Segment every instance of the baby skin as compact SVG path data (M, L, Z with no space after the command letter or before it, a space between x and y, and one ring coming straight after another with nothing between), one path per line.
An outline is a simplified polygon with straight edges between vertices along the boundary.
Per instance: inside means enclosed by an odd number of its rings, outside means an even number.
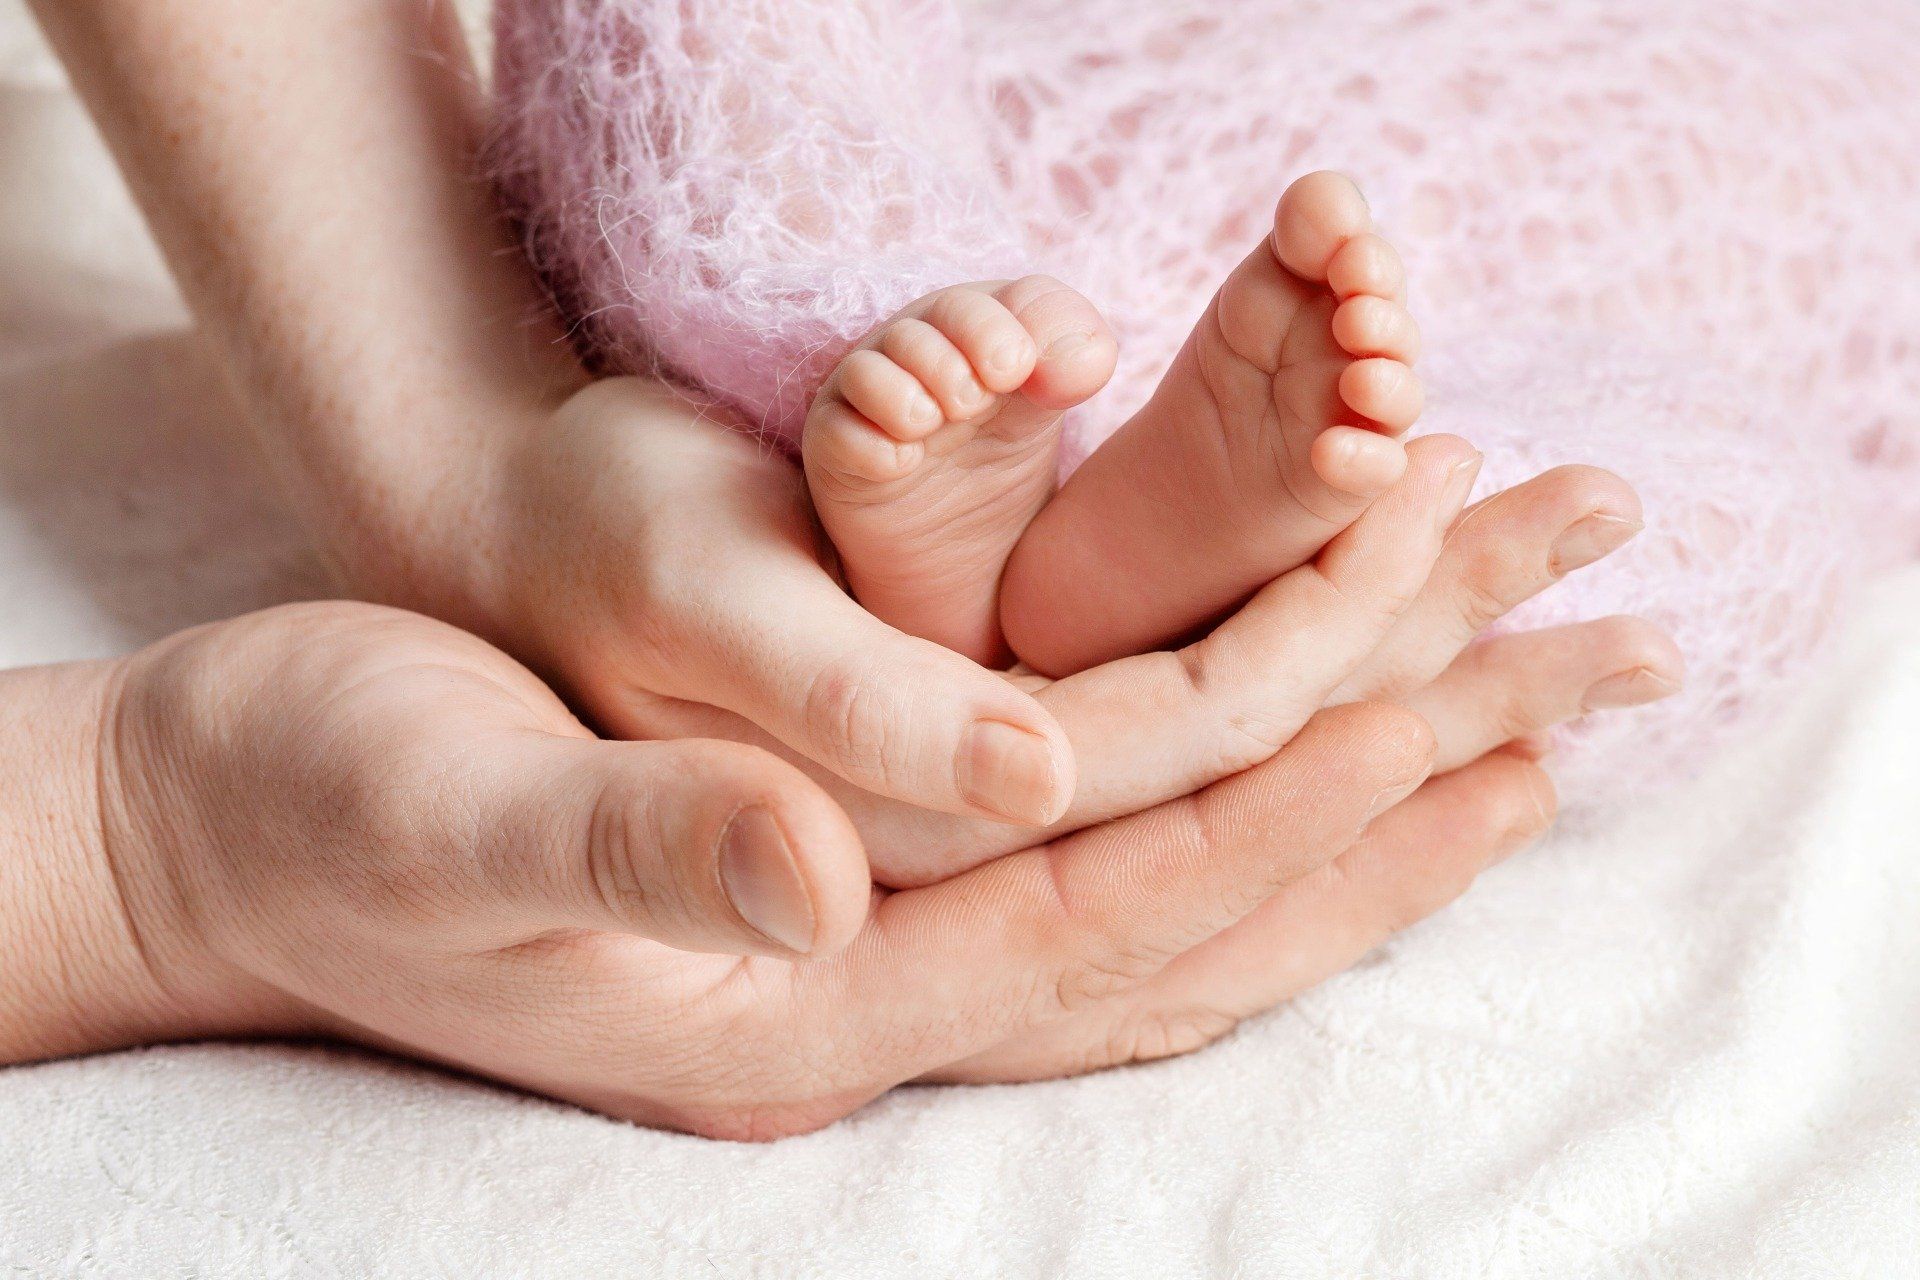
M1413 368L1419 333L1405 305L1404 273L1391 244L1372 232L1368 208L1353 182L1335 173L1314 173L1295 182L1279 201L1272 231L1228 277L1149 402L1053 494L1058 427L1064 412L1098 392L1111 375L1117 347L1095 307L1068 287L1044 277L960 286L927 296L881 326L842 361L817 395L803 432L802 451L814 503L856 597L882 620L984 662L1004 662L1009 653L1053 677L1177 642L1217 621L1278 575L1306 561L1398 479L1407 461L1399 440L1423 407Z

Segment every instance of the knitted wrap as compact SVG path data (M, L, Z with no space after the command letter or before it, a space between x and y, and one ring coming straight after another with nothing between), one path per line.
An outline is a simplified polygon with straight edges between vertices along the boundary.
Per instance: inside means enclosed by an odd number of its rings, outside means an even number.
M1649 527L1634 544L1514 614L1514 628L1633 611L1672 630L1690 661L1685 693L1637 714L1596 717L1575 733L1558 769L1571 794L1606 799L1681 775L1791 688L1837 603L1863 574L1920 549L1920 5L1867 0L1839 7L1770 0L1723 6L1604 0L1574 7L1527 0L1214 0L499 0L493 165L534 256L589 356L603 369L659 374L727 406L769 438L791 444L815 387L844 351L890 313L938 285L1047 270L1100 304L1123 343L1115 384L1068 421L1069 469L1143 402L1221 279L1260 234L1285 183L1315 167L1352 172L1407 259L1428 353L1429 429L1457 431L1487 452L1482 488L1509 484L1558 461L1589 461L1621 472L1645 498Z

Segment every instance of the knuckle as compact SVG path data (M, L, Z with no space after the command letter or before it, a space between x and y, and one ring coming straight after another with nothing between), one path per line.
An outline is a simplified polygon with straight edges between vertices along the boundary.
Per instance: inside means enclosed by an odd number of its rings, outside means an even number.
M1214 860L1231 837L1231 815L1225 812L1210 793L1203 790L1163 805L1168 827L1160 842L1169 853L1191 861L1195 865L1206 865Z
M1449 542L1447 556L1454 566L1452 588L1464 617L1481 627L1505 614L1525 593L1530 583L1545 581L1545 556L1529 557L1524 552L1525 543L1494 529L1483 533L1481 524L1470 519Z
M1229 718L1223 740L1214 753L1208 756L1209 775L1221 777L1239 772L1270 759L1298 733L1302 720L1298 714L1240 712Z
M1489 715L1492 740L1500 742L1511 741L1550 726L1558 718L1547 705L1540 689L1508 688L1496 699Z
M1558 815L1558 794L1550 774L1533 762L1521 760L1522 775L1534 812L1521 829L1533 835L1542 832L1552 826Z
M1471 820L1471 826L1491 838L1526 832L1542 825L1545 814L1535 794L1533 779L1527 775L1540 771L1528 764L1516 760L1505 766L1489 785L1479 790Z
M619 919L649 918L657 908L657 889L639 869L645 861L640 852L658 845L657 823L649 809L624 793L611 789L601 792L589 819L587 866L589 885L602 910Z
M871 780L885 783L894 767L895 724L898 720L890 700L866 663L856 660L839 660L813 676L805 695L802 711L804 723L856 782Z
M1455 605L1462 629L1469 635L1477 634L1501 619L1513 608L1511 593L1506 588L1514 573L1509 552L1500 551L1476 557L1484 562L1469 567L1455 584Z
M1100 1053L1106 1065L1153 1061L1192 1053L1217 1041L1237 1026L1239 1019L1216 1009L1196 1007L1183 1009L1151 1010L1126 1019L1114 1027Z
M1162 962L1161 954L1131 944L1107 942L1088 949L1073 963L1064 967L1056 976L1050 993L1050 1007L1058 1013L1070 1013L1107 999L1143 980L1157 970Z

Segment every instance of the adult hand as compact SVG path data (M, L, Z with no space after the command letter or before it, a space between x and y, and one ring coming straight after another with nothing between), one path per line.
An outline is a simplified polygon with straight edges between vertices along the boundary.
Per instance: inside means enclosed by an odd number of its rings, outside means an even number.
M1114 1023L1175 957L1317 875L1376 814L1419 787L1431 763L1431 734L1413 712L1364 704L1322 713L1263 766L1165 806L993 862L942 884L870 900L857 836L828 799L796 771L749 747L703 742L619 743L594 740L534 678L493 649L444 625L368 605L291 606L178 636L126 661L108 705L99 776L113 901L125 907L124 936L176 1013L148 1035L329 1034L446 1063L636 1120L729 1137L764 1138L825 1124L899 1082L932 1074L990 1075L979 1054L1019 1054L1019 1074L1078 1069L1113 1057L1047 1049L1051 1029L1107 1008ZM1483 862L1543 824L1545 784L1530 763L1483 765L1473 825L1439 838L1455 807L1442 794L1368 837L1372 858L1435 840L1467 863ZM790 931L825 957L802 963L729 909L730 865L771 902L798 881L808 895L812 925ZM1367 902L1332 912L1338 937L1292 941L1293 947L1342 946ZM758 950L753 957L690 954L665 943Z
M148 954L176 990L219 992L207 1004L261 1009L255 1030L323 1030L463 1066L637 1119L730 1136L769 1136L821 1125L905 1078L1010 1079L1069 1072L1191 1047L1348 964L1388 932L1452 897L1485 863L1539 834L1552 812L1551 788L1531 762L1500 751L1405 796L1429 768L1433 742L1421 718L1377 705L1323 711L1254 768L1142 812L1020 850L944 883L880 898L866 921L866 873L853 832L797 773L750 749L714 743L597 743L526 673L470 637L406 616L331 606L270 613L171 642L132 664L116 722L111 812L121 884ZM758 882L801 887L816 956L853 939L835 958L800 964L730 907L719 834L742 805L769 813L794 874ZM1385 510L1408 542L1434 537L1457 445L1422 448L1406 498ZM679 946L762 953L746 961L669 949ZM1177 670L1201 688L1210 662L1191 660ZM1578 497L1565 481L1544 483L1535 496Z

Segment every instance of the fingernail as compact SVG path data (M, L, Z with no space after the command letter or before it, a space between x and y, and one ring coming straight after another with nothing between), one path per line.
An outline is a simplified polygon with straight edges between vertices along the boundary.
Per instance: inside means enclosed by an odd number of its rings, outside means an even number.
M1437 515L1439 530L1445 535L1464 508L1483 461L1483 455L1476 454L1456 464L1450 472L1442 493Z
M1038 825L1051 821L1056 815L1058 779L1052 749L1043 737L1003 722L987 720L976 723L965 743L956 767L959 789L969 802L1016 822Z
M1553 576L1558 577L1592 563L1619 548L1641 531L1643 524L1640 520L1606 513L1595 513L1575 523L1563 532L1550 550L1549 569Z
M781 827L767 809L749 806L736 814L721 837L719 872L724 891L737 913L748 925L779 946L804 955L813 950L816 925L814 907Z
M1591 686L1582 700L1582 707L1588 711L1634 707L1666 697L1678 691L1678 682L1648 668L1638 667L1606 678Z
M1496 850L1488 865L1495 865L1537 845L1550 832L1554 820L1549 800L1550 794L1542 796L1542 788L1551 788L1544 774L1538 774L1529 781L1529 797L1536 811L1538 823L1518 825L1507 833Z

